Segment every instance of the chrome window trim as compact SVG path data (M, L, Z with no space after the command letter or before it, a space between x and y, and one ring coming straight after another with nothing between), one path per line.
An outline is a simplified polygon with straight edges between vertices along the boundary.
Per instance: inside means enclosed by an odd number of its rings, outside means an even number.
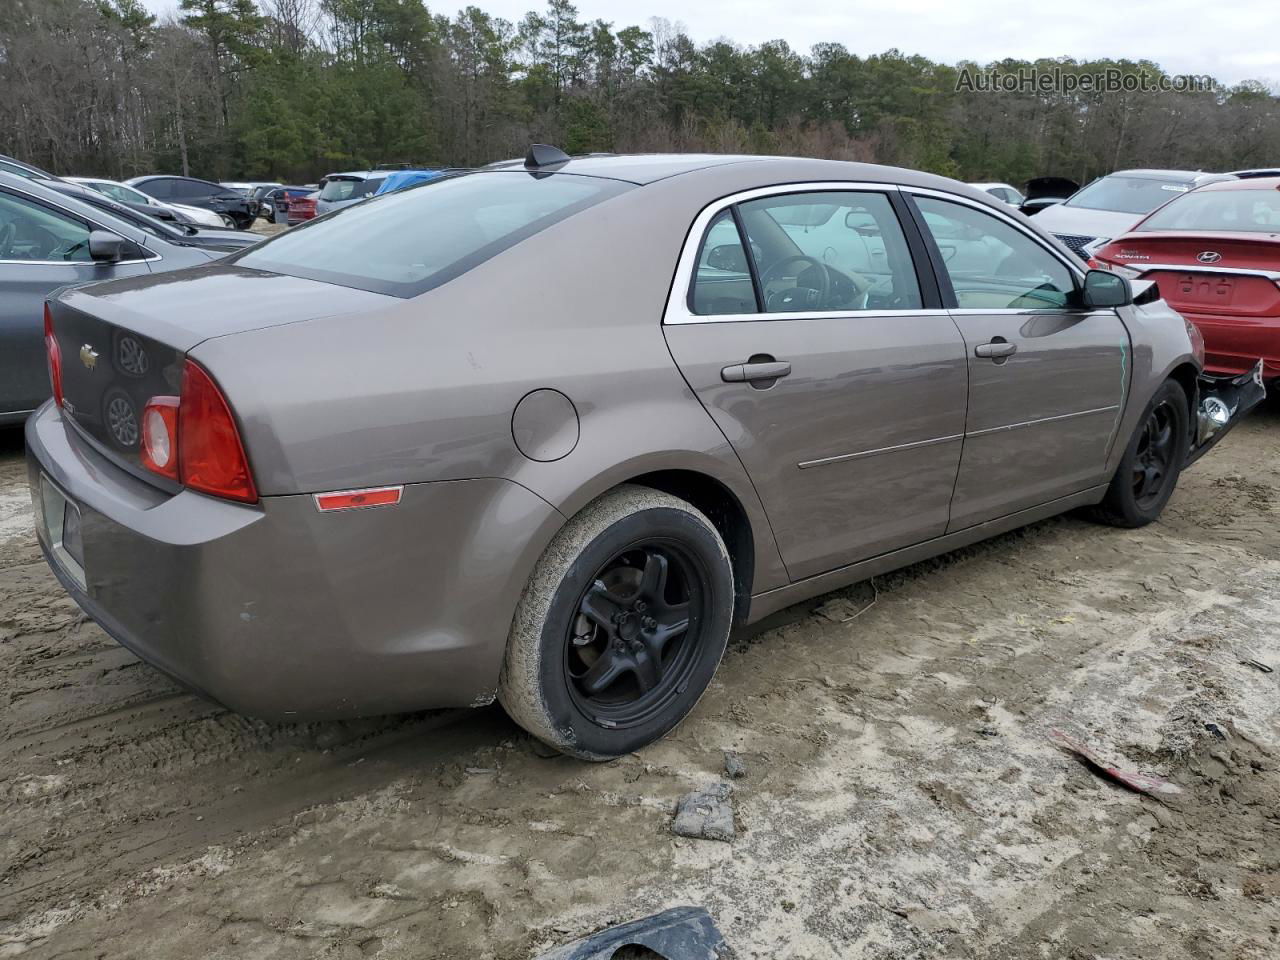
M946 313L945 309L901 309L811 311L778 313L758 312L735 314L701 315L693 314L688 307L688 299L703 238L712 220L732 205L765 197L818 192L874 192L889 195L903 189L899 184L884 182L841 181L814 181L772 185L743 191L713 200L699 212L686 236L663 316L663 325L710 323L832 319L867 317L886 317L935 316Z
M1082 314L1086 316L1117 316L1117 310L1108 308L1067 307L1019 308L954 308L947 311L952 316L1029 316L1071 314Z
M164 259L161 255L152 251L154 255L150 257L127 260L114 261L82 260L34 260L0 259L0 264L67 266L89 265L98 267L113 266L120 266L154 262ZM127 241L135 244L143 249L148 249L133 241Z
M901 192L917 196L925 196L961 204L992 216L1004 222L1026 237L1039 245L1067 268L1082 282L1087 271L1080 266L1079 258L1069 254L1076 262L1064 256L1042 237L1019 222L1008 213L968 197L930 188L901 186Z
M1141 275L1153 271L1165 271L1185 273L1203 273L1233 275L1254 276L1280 282L1280 271L1258 269L1221 267L1202 265L1180 265L1123 261L1116 264L1126 269L1135 270Z

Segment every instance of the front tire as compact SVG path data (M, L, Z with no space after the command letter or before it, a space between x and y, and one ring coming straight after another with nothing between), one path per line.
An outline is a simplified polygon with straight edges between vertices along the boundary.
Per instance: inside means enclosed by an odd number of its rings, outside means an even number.
M1149 403L1127 447L1103 501L1094 510L1094 518L1113 527L1135 528L1147 525L1159 517L1173 492L1188 454L1190 439L1190 416L1188 399L1185 390L1177 381L1168 380L1157 391Z
M708 519L684 500L646 487L626 485L597 498L566 524L543 553L518 606L509 637L497 696L513 719L537 738L564 753L586 760L606 760L638 749L662 737L684 718L705 691L722 657L732 623L734 592L732 564L722 538Z

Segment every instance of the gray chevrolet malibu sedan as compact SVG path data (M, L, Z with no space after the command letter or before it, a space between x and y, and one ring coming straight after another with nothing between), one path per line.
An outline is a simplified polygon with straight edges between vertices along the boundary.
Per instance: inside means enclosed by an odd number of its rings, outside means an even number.
M537 146L527 158L371 200L204 267L71 289L50 302L46 319L55 398L28 421L29 467L41 541L55 574L85 610L121 643L178 680L240 712L269 718L340 717L500 701L531 733L568 754L599 760L639 748L677 725L710 683L732 629L792 603L1076 507L1118 526L1140 526L1159 516L1182 469L1262 395L1258 380L1203 381L1201 341L1152 287L1093 270L1006 205L951 180L899 169L821 160L687 155L574 158ZM141 413L141 436L121 435L104 411L121 396Z

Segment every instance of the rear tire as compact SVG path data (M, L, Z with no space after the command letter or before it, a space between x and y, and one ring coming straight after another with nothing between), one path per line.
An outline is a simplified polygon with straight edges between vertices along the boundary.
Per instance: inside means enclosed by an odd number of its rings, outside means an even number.
M1135 528L1147 525L1159 517L1172 494L1188 454L1190 439L1190 414L1188 398L1183 387L1176 380L1168 380L1158 389L1146 408L1135 432L1129 442L1104 499L1093 511L1094 519L1116 527Z
M522 596L511 629L497 696L512 718L534 736L565 754L600 762L638 749L665 735L685 717L705 691L723 655L733 618L734 585L731 561L718 531L700 511L672 495L628 484L597 498L566 524L544 552Z

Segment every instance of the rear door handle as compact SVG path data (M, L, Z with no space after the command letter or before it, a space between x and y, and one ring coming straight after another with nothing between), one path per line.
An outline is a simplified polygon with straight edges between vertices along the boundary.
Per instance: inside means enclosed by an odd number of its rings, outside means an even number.
M726 382L754 382L779 379L788 376L791 372L791 363L784 361L768 361L766 362L751 362L727 366L722 369L721 374L722 380Z
M1017 350L1017 344L1005 341L1002 337L995 337L991 342L977 345L974 350L975 356L1000 361L1012 356Z

